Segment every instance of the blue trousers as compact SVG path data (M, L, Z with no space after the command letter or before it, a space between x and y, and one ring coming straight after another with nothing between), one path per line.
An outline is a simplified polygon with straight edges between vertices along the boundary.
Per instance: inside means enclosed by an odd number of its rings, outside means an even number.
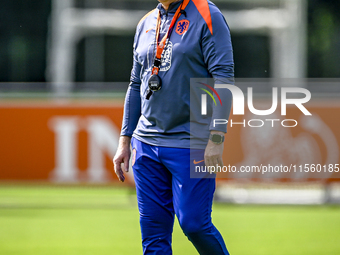
M162 147L148 145L134 138L132 139L133 155L133 170L136 187L142 237L143 254L164 255L168 255L172 254L171 242L175 213L185 235L193 244L200 255L210 255L229 254L221 235L212 223L211 218L213 195L215 188L215 178L190 178L190 153L190 149ZM196 160L204 160L204 150L191 151L195 156Z

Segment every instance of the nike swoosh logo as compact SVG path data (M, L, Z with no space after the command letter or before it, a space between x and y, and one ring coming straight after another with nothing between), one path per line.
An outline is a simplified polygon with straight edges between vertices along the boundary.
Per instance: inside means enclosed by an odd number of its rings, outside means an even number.
M193 163L194 165L195 163L195 165L200 163L203 162L204 162L204 160L198 161L194 160Z

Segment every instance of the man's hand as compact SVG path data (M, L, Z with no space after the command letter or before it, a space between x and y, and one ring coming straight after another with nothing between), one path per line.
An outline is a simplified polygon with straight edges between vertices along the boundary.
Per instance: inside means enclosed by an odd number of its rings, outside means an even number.
M119 143L117 151L114 158L113 159L114 169L116 174L118 178L121 182L124 182L125 178L123 171L128 172L129 170L129 160L131 155L130 146L131 137L125 136L121 136L119 140ZM124 163L124 166L122 170L122 167L122 163Z
M205 156L204 154L205 161L205 165L208 166L214 166L218 165L222 167L223 167L223 162L222 157L224 145L223 141L222 143L218 145L214 143L209 139L207 146L205 150ZM224 133L219 131L211 131L211 134L216 134L223 135L224 137Z

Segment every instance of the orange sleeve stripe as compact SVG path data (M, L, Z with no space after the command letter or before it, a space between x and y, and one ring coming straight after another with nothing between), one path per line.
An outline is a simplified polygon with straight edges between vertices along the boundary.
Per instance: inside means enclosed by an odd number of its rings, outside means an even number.
M199 12L205 21L211 33L212 34L213 34L213 30L212 23L211 15L209 7L208 2L207 0L192 0Z
M145 19L153 12L155 12L153 11L157 8L154 9L149 12L139 21L138 25Z

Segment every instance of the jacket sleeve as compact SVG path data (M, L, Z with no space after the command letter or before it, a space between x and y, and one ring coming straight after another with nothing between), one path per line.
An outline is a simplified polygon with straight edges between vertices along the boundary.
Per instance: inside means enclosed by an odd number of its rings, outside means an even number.
M230 84L234 85L234 67L233 52L229 27L228 26L221 12L216 7L212 10L211 14L213 33L210 32L207 25L204 27L202 37L202 49L205 63L216 84ZM213 119L224 119L228 120L231 108L232 98L231 92L227 89L216 89L217 94L220 96L222 104L220 104L216 94L214 96L218 104L213 106L212 120L209 129L226 132L227 128L227 125L219 125L215 127L213 125Z
M138 121L141 115L141 103L140 90L141 80L140 76L141 72L141 65L139 64L136 49L137 39L138 41L137 31L136 34L134 43L133 58L133 65L131 73L129 86L126 94L124 106L123 123L122 122L121 136L129 136L131 137L133 133L136 128Z

